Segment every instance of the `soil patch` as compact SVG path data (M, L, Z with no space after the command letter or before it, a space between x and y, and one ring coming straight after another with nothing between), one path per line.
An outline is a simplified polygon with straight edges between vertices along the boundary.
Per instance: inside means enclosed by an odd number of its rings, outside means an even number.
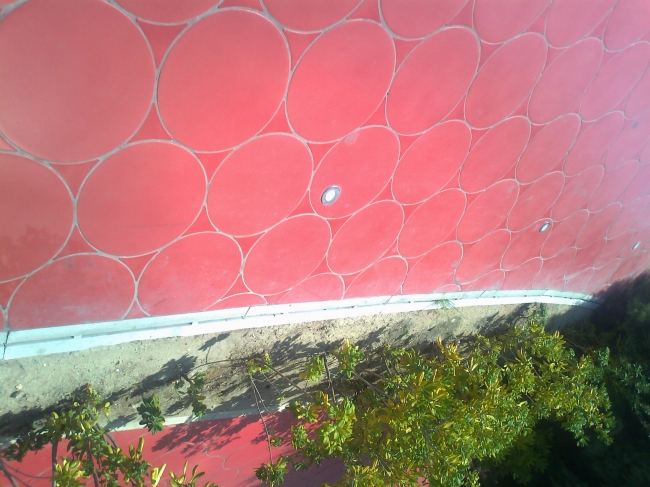
M110 428L137 427L137 407L144 396L155 392L160 398L163 411L171 423L188 421L189 410L184 408L172 384L184 374L206 372L208 418L229 417L255 413L257 409L248 376L243 372L246 359L268 352L277 368L282 374L299 383L297 373L308 356L332 349L346 338L372 352L386 345L428 348L440 337L444 340L461 340L477 333L490 334L510 323L526 318L539 304L456 308L381 315L242 330L225 333L135 342L83 351L11 360L0 362L0 436L7 437L17 430L42 416L43 412L59 406L73 394L90 383L104 397L112 403ZM297 392L285 379L274 373L257 382L267 410L277 410L296 398ZM586 318L592 309L559 305L546 305L550 328L559 328Z

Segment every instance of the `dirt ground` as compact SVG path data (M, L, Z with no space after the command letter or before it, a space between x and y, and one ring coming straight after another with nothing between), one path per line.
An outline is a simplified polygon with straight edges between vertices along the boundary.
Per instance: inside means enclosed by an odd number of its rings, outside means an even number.
M487 334L506 323L525 318L537 305L508 305L458 308L374 316L270 327L183 338L171 338L136 342L75 352L4 361L0 361L0 437L7 439L16 430L42 416L43 411L55 407L89 383L112 404L110 428L137 427L136 409L144 396L154 392L159 396L168 424L187 421L190 411L183 406L172 384L183 374L207 373L207 418L228 417L257 412L249 378L244 372L244 360L268 352L281 373L297 381L298 368L311 354L327 351L347 339L369 350L388 344L427 348L440 337L444 340L455 339L478 333ZM269 410L277 410L296 397L289 383L273 372L268 378L258 377L257 385L264 399L264 406ZM587 317L591 309L558 305L547 305L550 328L559 328Z

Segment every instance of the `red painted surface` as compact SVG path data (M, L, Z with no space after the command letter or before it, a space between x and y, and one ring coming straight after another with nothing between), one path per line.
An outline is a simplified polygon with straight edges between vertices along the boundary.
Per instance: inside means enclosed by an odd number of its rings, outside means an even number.
M156 466L167 465L159 486L165 487L169 486L169 472L182 473L184 462L189 462L188 471L196 465L207 474L198 483L213 482L222 487L260 487L264 485L256 479L253 469L270 460L263 426L258 415L228 419L205 421L168 427L164 431L153 436L144 430L115 432L113 435L121 448L127 449L129 445L137 446L140 437L144 438L143 458ZM8 465L21 484L36 487L46 487L51 485L48 479L51 475L51 449L47 447L36 453L30 453L21 463L13 462ZM332 461L324 463L322 467L300 472L290 472L286 478L286 487L319 487L325 482L334 483L343 472L341 465ZM268 414L265 419L269 427L273 427L278 434L286 438L292 423L292 415L287 412ZM273 449L274 458L291 450L287 440L284 446ZM4 475L0 475L0 487L12 487ZM59 453L63 453L61 445Z
M21 329L273 303L331 300L360 296L457 290L549 288L595 292L645 269L650 259L650 57L648 3L638 0L521 0L497 5L486 0L411 1L385 0L225 0L117 0L30 0L19 5L4 0L0 21L0 282L4 327ZM339 200L324 206L320 197L329 186L341 187Z

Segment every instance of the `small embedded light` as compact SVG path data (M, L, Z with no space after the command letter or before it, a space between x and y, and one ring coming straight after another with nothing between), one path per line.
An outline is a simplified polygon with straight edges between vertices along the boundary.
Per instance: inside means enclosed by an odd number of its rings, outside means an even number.
M336 186L330 186L322 193L321 200L322 204L326 205L330 205L336 201L339 198L341 191L340 187Z
M637 242L633 245L632 250L636 250L641 244L641 242Z
M550 222L545 222L541 227L539 230L539 233L543 233L548 230L550 226Z

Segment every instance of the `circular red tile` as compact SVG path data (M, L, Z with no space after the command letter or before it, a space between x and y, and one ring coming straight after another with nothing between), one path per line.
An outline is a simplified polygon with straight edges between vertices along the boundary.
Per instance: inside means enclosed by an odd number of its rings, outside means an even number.
M599 186L594 193L588 205L589 210L593 212L599 211L616 200L623 192L633 180L638 170L638 163L635 161L630 161L622 166L612 170L605 171L603 178Z
M551 259L545 259L541 269L533 281L533 289L545 289L550 288L554 289L553 284L564 277L565 270L575 257L576 253L576 249L572 247L566 249Z
M459 285L453 284L446 284L442 286L440 286L437 290L440 292L448 293L449 292L457 292L461 291L461 287Z
M466 243L473 242L480 239L502 224L507 217L516 202L519 188L515 180L504 180L495 184L486 190L481 194L470 204L462 218L458 227L458 239Z
M218 229L226 233L239 236L256 234L269 228L285 218L300 202L308 189L312 174L312 162L310 153L306 145L290 135L273 134L254 139L233 152L219 167L210 184L207 209L211 220Z
M642 76L650 60L650 45L646 43L640 43L630 47L616 55L601 69L587 91L581 103L580 114L584 120L595 120L616 107L632 89Z
M586 210L580 210L559 223L555 224L547 240L544 244L541 251L541 256L545 259L551 258L561 252L569 246L573 244L586 224L590 213Z
M316 31L321 30L342 20L356 8L359 4L361 0L338 0L334 2L327 0L313 0L306 2L303 0L264 0L264 5L270 14L280 23L292 29L300 31Z
M200 20L181 36L168 54L161 70L158 88L158 105L163 122L173 137L182 143L198 150L219 151L241 144L262 129L273 116L281 102L286 89L289 73L289 57L283 36L272 23L259 14L242 10L225 10ZM207 49L206 46L224 46L219 49Z
M586 269L593 266L596 259L605 246L606 242L606 238L601 238L598 240L592 241L588 246L577 251L575 258L566 269L565 274L565 278L572 278Z
M646 70L645 73L636 85L626 103L625 112L626 117L631 118L635 118L639 116L650 109L650 70Z
M208 307L225 294L234 283L239 273L242 258L240 248L233 239L219 233L198 233L182 238L161 251L148 265L141 276L138 291L139 302L144 311L151 315L165 315L201 311Z
M330 243L331 234L328 223L321 218L313 215L300 215L286 220L270 230L258 240L248 254L244 268L244 280L249 289L260 294L274 294L288 290L309 276L323 259Z
M644 229L650 226L650 209L646 209L640 216L636 221L634 227L638 230ZM645 199L640 197L639 201L643 201ZM618 222L618 217L617 220ZM611 227L610 230L611 232Z
M628 204L645 195L650 191L650 165L640 165L634 180L630 184L620 197L619 200L624 204Z
M602 268L596 270L594 274L591 278L585 289L585 292L592 294L603 291L607 288L614 273L620 265L620 259L617 259L610 262Z
M547 220L540 220L521 232L512 235L512 241L504 255L501 262L501 268L507 271L517 268L525 262L535 257L539 257L541 249L548 237L553 231L553 226L549 227L545 232L540 233L540 230Z
M476 72L479 56L478 41L469 29L461 27L452 27L432 35L417 46L403 63L396 75L388 94L386 114L390 125L397 131L404 134L414 134L424 131L439 122L452 111L466 93Z
M159 0L116 0L120 5L133 14L143 19L163 23L179 23L194 18L207 11L215 5L221 0L167 0L163 2Z
M425 256L417 262L413 268L409 270L408 274L402 288L402 294L416 294L433 292L441 286L452 276L460 261L462 256L462 246L456 242L447 242L433 249Z
M449 121L432 128L416 140L408 149L402 158L393 177L392 189L396 199L405 204L414 204L422 201L439 191L456 175L467 155L471 140L471 131L465 123L458 121ZM435 160L431 159L431 154L435 154Z
M390 296L398 293L407 273L407 265L405 260L399 257L389 257L374 264L354 279L348 288L345 293L345 298L352 298L382 296Z
M135 292L135 284L129 269L117 260L97 255L74 255L55 261L31 276L19 287L12 299L8 317L11 328L15 330L67 325L116 320L122 319L131 307Z
M224 298L218 301L207 309L206 311L217 310L232 308L247 307L263 305L267 304L266 300L262 296L252 293L241 293Z
M320 274L309 278L294 287L286 294L282 298L279 303L283 304L305 302L316 302L342 299L344 289L344 283L340 276L333 274Z
M645 229L639 230L633 234L630 240L627 245L623 246L620 257L623 259L625 259L643 252L644 248L647 247L647 243L650 242L650 229ZM636 247L636 243L640 243L638 247Z
M628 124L620 132L607 154L605 161L605 167L609 169L618 167L626 161L637 157L637 155L650 139L650 113Z
M462 168L460 178L461 187L468 192L474 192L481 191L502 178L515 164L526 147L530 134L530 125L526 117L512 117L489 130L473 147Z
M650 5L646 2L642 0L619 0L612 13L608 22L604 35L604 42L606 47L611 50L619 50L624 48L640 38L650 30Z
M199 213L205 196L205 177L201 165L191 153L173 144L158 142L148 142L129 146L106 159L91 174L82 188L78 203L78 221L81 232L92 245L106 253L123 256L131 256L143 254L156 250L174 240L188 228Z
M447 239L457 227L465 209L466 198L463 191L452 189L437 194L422 204L414 211L406 222L400 234L398 241L398 246L400 254L406 257L415 257L423 254Z
M547 46L543 37L535 33L529 33L516 38L499 48L484 64L476 77L468 94L465 110L467 120L472 126L481 128L490 126L504 119L521 105L536 84L544 67L547 54Z
M555 0L550 8L545 30L547 39L552 46L559 47L569 46L588 34L597 27L610 11L617 0Z
M292 77L287 99L287 110L290 122L298 134L311 141L323 142L335 140L349 133L358 127L373 114L386 94L393 76L395 61L394 45L388 33L376 23L363 20L355 20L337 26L321 35L302 57Z
M594 265L595 268L600 268L619 258L624 249L629 249L636 243L632 239L635 230L629 229L616 238L608 239L605 246L595 260Z
M154 85L154 64L147 42L134 23L117 9L107 3L93 0L73 0L52 3L46 0L36 0L21 4L0 23L0 65L4 67L0 84L0 131L19 147L33 155L53 161L73 162L91 159L107 153L126 141L142 123L150 108Z
M453 19L464 7L468 0L418 0L406 2L402 0L380 0L381 12L385 22L392 31L399 36L413 39L423 37L435 31Z
M508 218L508 228L514 231L520 231L527 227L547 213L560 194L564 185L565 179L561 171L555 171L543 177L523 190L511 212Z
M357 130L335 145L318 166L310 190L311 203L316 212L328 218L336 218L349 215L366 205L376 197L387 184L395 169L399 155L399 143L395 133L384 127L369 127ZM327 205L322 203L321 198L326 189L332 186L339 186L341 195L334 203Z
M643 254L638 254L623 261L610 279L610 283L615 283L615 282L633 278L640 270L639 265L643 259Z
M581 97L598 71L603 53L603 49L600 40L595 38L590 38L576 44L560 54L544 71L532 94L528 110L530 118L533 123L548 123L570 110Z
M6 281L28 274L43 265L59 251L66 241L71 230L73 219L73 204L69 193L63 181L48 167L35 161L15 155L0 154L0 234L0 281Z
M341 274L350 274L364 269L383 255L396 240L403 223L403 210L397 203L390 201L383 201L372 204L350 218L335 235L328 253L328 259L329 267L335 272Z
M650 196L644 196L627 205L623 206L617 218L608 231L607 238L615 238L624 233L626 230L634 228L636 222L650 204Z
M503 255L510 242L510 233L506 230L498 230L483 238L466 251L456 271L456 281L462 284L468 283L474 281L491 270L498 266Z
M476 0L474 7L474 24L478 34L483 40L492 43L500 43L522 33L544 10L551 0L530 0L517 2L495 3L489 0Z
M535 278L539 272L542 266L542 258L532 258L518 267L506 273L505 280L499 288L503 290L522 290L531 289Z
M650 163L650 143L648 143L644 148L641 153L639 158L639 162L642 164L646 164Z
M615 112L605 116L591 125L580 135L568 154L564 164L564 171L567 176L573 176L580 173L589 167L599 162L603 156L615 141L623 125L624 119L623 115L619 112Z
M533 182L553 170L565 156L575 141L580 127L580 119L577 115L569 114L545 126L530 142L521 157L517 165L516 174L518 181L525 183Z
M568 280L565 285L564 290L566 291L582 293L585 292L585 289L595 273L594 269L589 268L583 271L574 277Z
M622 205L617 202L608 206L602 210L596 213L591 215L588 221L576 241L576 247L580 249L592 244L592 243L606 235L609 228L615 220L619 213Z
M497 268L496 270L491 271L478 279L468 284L463 284L462 290L467 291L483 291L499 289L505 278L505 272Z
M564 188L557 200L551 211L551 216L555 221L563 220L576 211L583 208L601 182L604 172L603 167L599 165L590 168L581 173L577 176L571 178L567 178Z

